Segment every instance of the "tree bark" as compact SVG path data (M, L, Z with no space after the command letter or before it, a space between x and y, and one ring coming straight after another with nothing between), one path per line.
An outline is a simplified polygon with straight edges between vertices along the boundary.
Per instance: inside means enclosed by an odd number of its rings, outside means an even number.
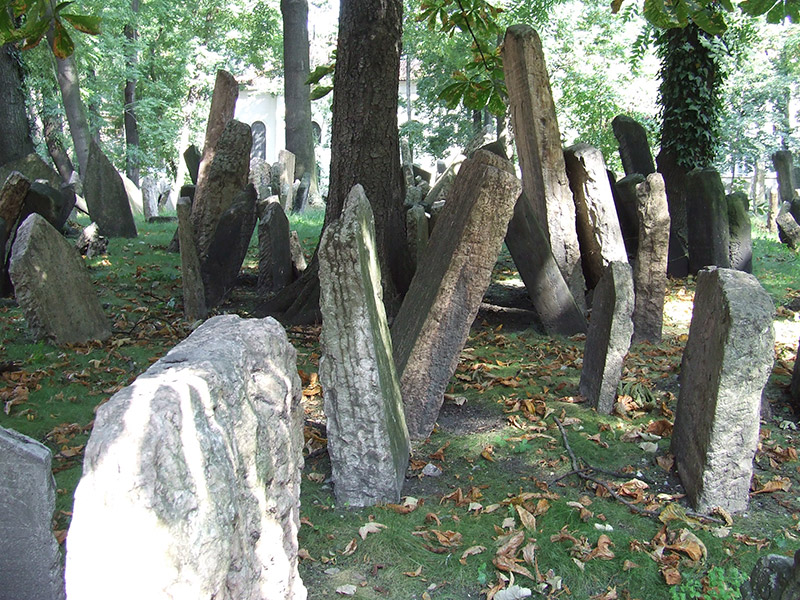
M124 118L126 145L126 176L138 186L140 174L139 157L139 147L140 143L138 127L135 110L137 81L135 73L138 62L138 31L134 23L129 23L124 26L124 34L127 40L126 51L126 62L127 76L124 91ZM139 0L131 0L131 9L134 20L139 10Z
M79 170L82 178L85 176L88 159L91 137L91 133L85 107L80 96L80 84L76 66L73 55L63 59L54 57L57 80L61 93L64 107L79 166Z
M3 108L0 112L0 131L3 135L4 142L0 146L0 165L21 158L34 151L26 109L24 91L24 75L18 50L9 44L0 47L0 104Z
M42 111L43 133L48 152L58 171L64 181L69 181L74 171L74 167L68 154L64 148L62 139L63 133L63 122L61 114L54 109L48 106L48 101L44 100L44 110Z

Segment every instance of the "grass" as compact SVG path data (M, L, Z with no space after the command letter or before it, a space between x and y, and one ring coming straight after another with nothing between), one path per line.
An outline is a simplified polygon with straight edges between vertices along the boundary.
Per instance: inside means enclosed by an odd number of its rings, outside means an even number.
M304 551L300 570L311 599L335 597L340 586L355 585L354 598L479 599L506 577L549 597L641 600L713 597L712 586L749 572L759 555L769 552L789 555L800 546L800 511L796 416L788 402L787 388L798 340L798 268L795 254L758 229L754 233L755 273L779 307L775 326L788 333L776 345L776 363L766 391L775 416L762 424L753 485L758 489L780 476L778 491L754 495L746 517L735 515L729 527L679 516L667 523L634 513L595 484L567 474L573 469L555 418L563 422L570 448L585 463L598 468L593 474L641 508L659 512L672 505L683 506L681 482L659 462L668 459L669 439L656 440L657 453L645 452L636 433L671 418L676 407L677 375L688 328L693 282L670 282L664 342L658 345L633 346L624 366L622 392L630 397L628 414L606 416L577 403L584 337L547 338L530 329L512 330L477 319L450 386L437 428L427 441L415 445L404 491L406 508L388 505L359 510L334 506L319 394L305 399L308 456L303 475L300 544ZM0 303L0 354L19 368L0 373L0 424L42 441L52 450L58 491L55 529L62 541L69 522L73 492L81 473L82 451L91 430L95 407L126 385L192 330L181 314L179 256L165 252L175 225L137 223L141 235L136 240L112 240L107 255L86 261L115 332L109 341L61 348L28 339L23 314L11 300ZM319 326L287 331L298 352L298 367L306 384L317 369ZM524 532L516 564L534 577L495 568L497 547L518 531ZM320 211L291 219L308 256L313 252L323 215ZM252 290L237 288L219 311L252 314ZM681 531L691 531L705 546L706 558L697 560L678 549ZM505 252L494 271L496 280L515 279L514 265ZM361 539L358 529L372 520L386 527ZM244 270L254 275L258 257L252 245ZM440 477L423 476L421 469L430 462L442 470ZM672 567L683 580L671 586L665 582ZM637 478L649 486L638 493L630 481ZM597 550L607 538L612 555ZM521 520L525 514L534 515L535 524ZM527 546L529 562L521 559Z

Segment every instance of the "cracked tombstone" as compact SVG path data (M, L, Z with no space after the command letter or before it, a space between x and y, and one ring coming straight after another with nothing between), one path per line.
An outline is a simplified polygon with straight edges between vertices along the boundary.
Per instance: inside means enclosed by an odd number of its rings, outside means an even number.
M671 445L682 484L694 509L704 513L717 505L730 512L739 512L747 508L759 431L759 415L762 409L762 393L772 368L774 352L773 302L754 276L740 271L712 267L699 271L689 336L680 369L680 390Z
M728 221L728 208L723 185L719 173L713 169L703 169L697 168L687 173L687 200L686 204L689 248L689 269L691 274L695 274L701 269L707 266L716 266L729 269L730 263L729 253L730 241L730 233Z
M509 221L521 189L510 162L485 150L480 150L462 164L449 199L442 210L425 252L392 327L395 363L399 374L408 428L412 439L423 439L429 435L436 422L448 381L454 373L471 325L490 282L492 269L498 257Z
M361 186L355 185L346 199L341 217L326 228L319 246L320 307L322 316L320 379L324 392L324 409L327 419L327 434L335 498L339 506L360 507L399 500L409 459L410 444L398 379L392 356L392 342L382 299L381 275L376 253L374 222L369 202Z
M631 266L626 262L615 261L610 263L595 289L592 313L587 335L579 387L579 393L587 398L589 405L597 409L598 413L609 414L613 411L617 390L621 377L624 359L629 349L633 332L632 316L634 308L634 292Z
M94 426L86 447L82 476L76 490L72 520L67 541L66 582L68 597L89 600L115 598L217 598L221 599L266 598L304 600L307 594L298 573L299 492L303 460L303 413L295 353L282 327L272 319L243 319L233 314L211 318L97 410Z
M265 298L287 286L292 280L292 259L289 223L284 211L279 202L271 202L267 207L258 227L259 257L257 291L259 298Z

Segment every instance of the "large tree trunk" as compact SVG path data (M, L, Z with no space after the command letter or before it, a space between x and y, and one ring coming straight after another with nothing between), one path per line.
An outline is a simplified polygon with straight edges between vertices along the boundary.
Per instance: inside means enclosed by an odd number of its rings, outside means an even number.
M43 133L48 152L58 171L64 181L69 181L74 171L74 167L70 158L63 145L63 121L62 116L55 107L47 106L52 102L45 99L43 103L43 109L41 117L43 124Z
M0 48L0 108L0 132L2 132L3 142L0 146L0 165L22 157L34 151L25 104L24 89L24 77L19 52L14 46L7 44Z
M80 85L76 66L73 55L63 59L54 57L57 78L68 123L79 166L79 170L82 178L85 176L91 138L91 133L85 107L80 96Z
M294 153L296 158L294 178L301 179L306 172L311 173L311 184L309 195L316 198L319 194L317 188L317 173L311 115L310 86L306 83L310 70L308 31L308 0L281 0L281 10L283 19L284 71L285 93L285 137L286 149Z
M130 23L124 26L124 34L127 40L126 53L126 67L128 72L124 89L124 118L126 145L126 176L138 186L140 173L139 160L139 133L135 110L136 95L135 93L137 81L135 71L138 64L138 31L135 25ZM134 18L139 11L139 0L131 0L131 8Z

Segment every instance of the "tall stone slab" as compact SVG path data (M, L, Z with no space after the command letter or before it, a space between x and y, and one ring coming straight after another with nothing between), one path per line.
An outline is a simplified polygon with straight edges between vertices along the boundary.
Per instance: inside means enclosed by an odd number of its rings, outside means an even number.
M207 175L206 171L214 160L217 145L229 121L234 118L236 102L238 98L239 88L238 83L231 73L223 70L218 70L216 75L214 88L207 122L202 155L197 168L196 177L191 181L196 185L201 186ZM191 173L193 166L187 160L187 167Z
M271 180L271 168L269 164L261 158L251 156L250 167L249 181L253 184L257 191L259 200L266 199L272 195Z
M619 144L619 154L626 175L639 174L646 176L656 171L654 162L646 132L643 126L635 120L625 115L618 115L612 121L612 130Z
M410 444L398 379L392 355L392 342L382 299L381 273L376 252L374 221L371 207L362 187L356 184L346 199L341 217L326 228L319 246L320 307L322 316L320 379L324 392L324 409L327 419L327 435L335 497L338 505L357 507L399 501L409 458Z
M584 275L587 287L592 290L599 281L608 265L614 261L627 262L627 254L609 182L605 163L601 151L587 144L578 144L565 149L564 156L567 174L576 209L576 224Z
M504 69L513 126L522 174L524 194L550 243L553 255L579 307L583 308L584 282L581 268L579 243L575 225L576 221L575 208L566 173L560 135L546 66L540 38L534 29L526 25L515 25L507 29L503 47Z
M613 196L626 250L630 259L634 259L638 254L639 226L636 189L639 184L645 181L645 175L636 173L627 176L613 183Z
M424 252L427 247L429 237L428 220L424 208L417 203L406 212L406 229L411 259L415 269L421 260Z
M425 209L429 211L435 202L442 201L446 201L452 189L460 163L461 162L454 162L449 166L437 180L431 189L425 196L422 203Z
M291 257L293 275L293 279L299 278L299 277L306 269L308 265L306 259L297 231L291 230L289 237L289 245Z
M118 237L133 238L138 236L128 196L122 178L115 168L96 143L91 140L87 164L86 173L83 179L83 191L91 220L97 223L102 234L107 237Z
M637 246L639 250L633 271L635 298L633 318L634 327L633 342L649 341L653 343L660 342L662 334L664 304L667 280L668 246L670 227L670 218L664 180L660 173L654 172L636 186L639 240Z
M278 191L280 198L281 206L286 210L291 210L293 207L293 186L296 160L296 156L288 150L283 149L279 151L278 164L278 180L279 186Z
M704 512L718 505L731 513L747 509L753 466L753 457L757 448L762 392L772 368L774 355L773 302L753 275L739 271L711 267L698 273L692 321L680 371L680 391L671 445L680 477L691 504L696 510Z
M162 598L214 598L221 600L249 598L306 599L306 592L297 572L300 479L303 462L301 386L296 369L296 355L280 325L272 319L243 319L232 314L211 318L135 380L99 408L86 450L81 481L76 489L72 521L67 542L66 582L68 598L88 600Z
M159 212L158 205L158 200L160 193L160 185L157 179L153 176L147 175L141 179L141 187L143 210L146 221L152 217L158 216Z
M787 202L783 202L775 220L780 240L791 248L796 249L800 248L800 226L791 213L791 204Z
M530 203L525 200L523 193L515 204L512 218L509 223L505 239L506 244L533 304L539 322L549 335L571 335L586 331L588 325L583 313L578 307L554 258L545 234L537 220Z
M595 290L591 319L587 335L579 388L580 394L586 397L590 406L596 408L599 413L610 414L614 406L617 390L621 377L624 359L629 349L633 332L634 291L631 266L627 263L615 261L610 263Z
M292 258L290 240L290 228L288 220L279 202L271 202L267 207L258 227L259 253L259 266L257 290L259 298L264 298L283 289L292 281Z
M101 308L84 262L69 242L40 215L32 213L18 229L12 251L9 271L17 300L25 315L28 327L36 339L50 339L57 344L80 343L95 339L104 340L111 335L109 323Z
M292 212L297 213L303 212L307 207L309 203L309 196L311 185L311 172L305 172L302 177L295 193L292 206Z
M480 150L462 164L449 200L444 206L429 240L428 248L414 275L404 301L392 326L395 365L399 374L408 428L412 439L423 439L429 435L436 421L447 384L457 365L459 356L490 280L514 206L522 188L510 162L485 150Z
M0 166L0 182L5 182L8 177L12 172L16 171L20 173L31 182L41 179L45 179L51 187L58 189L62 182L61 176L36 153L32 153L23 157Z
M23 208L26 197L31 186L31 182L23 175L17 171L12 171L6 178L0 191L0 219L3 219L5 223L5 232L7 236L11 234Z
M14 431L0 427L0 597L4 600L65 600L64 580L61 553L51 527L55 506L55 484L51 469L51 453L43 444Z
M184 160L192 185L197 185L200 164L202 157L199 149L193 144L184 151L183 156ZM237 89L237 96L238 94L238 87ZM232 118L232 113L230 118Z
M751 226L750 218L746 207L747 203L747 196L742 192L736 192L726 196L728 212L729 234L729 254L730 268L743 271L752 274L752 262L753 256Z
M794 194L795 187L800 184L794 181L793 164L793 156L791 151L785 150L781 150L775 152L772 156L772 160L776 175L779 195L779 202L793 202Z
M689 272L695 274L705 266L716 266L726 268L730 266L729 252L730 242L730 234L727 203L723 186L719 173L713 169L693 169L686 177L688 235L689 251Z
M198 253L203 261L208 250L221 216L231 205L235 197L248 183L251 144L252 140L249 126L236 120L229 120L214 149L213 157L207 169L201 172L194 198L192 215Z
M191 202L189 198L184 197L177 200L177 213L179 224L178 232L180 241L181 269L184 315L190 322L206 318L208 313L205 300L205 292L199 259L194 242L194 236L191 218Z

